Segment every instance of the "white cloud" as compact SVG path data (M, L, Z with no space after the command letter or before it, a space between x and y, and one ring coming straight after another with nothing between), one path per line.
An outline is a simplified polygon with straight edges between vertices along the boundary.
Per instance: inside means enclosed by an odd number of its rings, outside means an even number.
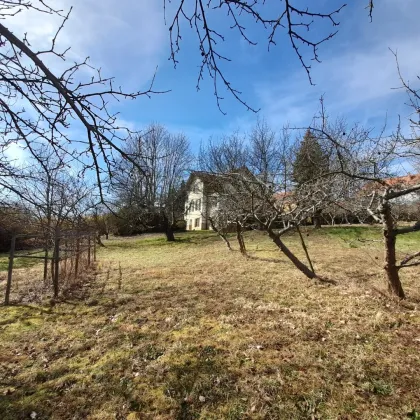
M151 2L147 0L126 0L120 3L113 0L72 0L71 4L73 8L69 19L58 36L56 50L60 52L71 46L71 50L66 55L66 62L50 54L42 55L44 61L57 76L66 69L72 66L75 61L81 62L89 55L90 64L96 68L101 68L103 77L115 77L115 87L121 86L126 91L141 90L148 86L157 66L162 59L167 45L167 29L164 25L162 5L158 2ZM24 10L14 16L8 17L4 24L21 39L26 34L32 50L37 51L48 50L51 46L51 42L62 22L62 18L54 14L41 13L35 10ZM17 145L11 145L6 152L7 157L18 164L23 162L27 157L27 153ZM72 139L85 139L85 131L75 120L67 134ZM67 0L49 0L46 2L56 9L60 9L65 16L71 6ZM19 98L14 103L15 108L25 108L27 117L37 118L37 113L23 100ZM89 80L94 71L85 66L73 82L77 83L78 79ZM113 102L109 105L112 111L122 104ZM75 142L76 149L82 147Z
M58 45L61 50L71 46L71 50L68 54L69 61L82 60L89 55L93 66L103 68L106 76L113 76L123 71L127 82L135 81L137 85L147 83L152 76L155 68L162 58L162 54L167 46L166 29L164 25L162 5L158 2L151 2L147 0L128 0L119 3L114 0L74 0L70 18L59 35ZM20 38L26 33L33 49L40 50L48 48L61 22L60 17L31 10L22 12L14 17L8 18L7 24ZM57 0L49 3L57 9L62 9L65 14L70 9L67 0ZM55 59L53 68L62 68L70 63L60 63Z
M21 147L17 144L15 143L11 143L4 151L5 158L6 157L9 161L9 163L16 167L20 167L24 164L28 157L28 153Z
M354 15L344 30L346 39L351 39L347 44L336 42L331 44L329 58L324 56L324 61L313 69L312 76L316 86L310 86L302 69L276 84L268 83L260 83L256 85L256 93L262 105L263 112L270 121L290 121L294 124L309 124L318 106L318 98L325 93L327 107L332 114L356 115L360 122L367 123L384 119L387 113L392 118L398 114L405 117L412 111L404 105L405 99L404 91L393 89L400 86L395 60L389 49L397 50L402 73L406 80L414 81L420 72L420 35L412 19L420 13L420 3L409 0L411 7L402 6L394 1L387 0L375 10L373 25L366 22L358 15Z

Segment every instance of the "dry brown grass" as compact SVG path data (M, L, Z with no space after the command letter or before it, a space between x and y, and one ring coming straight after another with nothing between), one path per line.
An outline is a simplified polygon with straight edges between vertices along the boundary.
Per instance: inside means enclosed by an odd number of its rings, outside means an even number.
M409 299L404 305L383 295L386 290L381 271L381 249L375 244L351 243L325 231L316 235L311 232L306 238L317 269L323 274L338 281L338 286L317 284L304 278L279 254L267 237L257 233L247 233L248 250L258 258L277 258L278 262L246 260L237 252L230 253L211 233L183 234L177 243L167 244L161 238L111 240L101 252L98 270L78 296L53 305L27 305L0 309L1 376L0 415L2 419L27 418L33 410L41 418L66 419L199 419L398 419L420 410L419 346L420 332L418 270L404 272L403 281ZM419 245L418 239L403 244L404 251ZM296 239L292 236L286 240L293 248L299 247Z

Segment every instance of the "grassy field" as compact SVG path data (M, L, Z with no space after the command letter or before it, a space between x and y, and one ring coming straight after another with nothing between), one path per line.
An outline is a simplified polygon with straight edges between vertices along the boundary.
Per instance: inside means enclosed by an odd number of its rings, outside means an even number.
M175 243L167 243L160 237L110 239L99 252L97 269L86 274L86 284L58 303L43 296L41 302L0 308L0 419L27 419L36 412L36 419L363 419L420 419L420 308L419 270L411 269L401 273L408 300L400 303L387 297L382 271L380 232L371 227L324 228L318 234L309 229L305 234L317 271L339 282L337 286L316 283L305 278L281 255L264 234L252 232L246 235L248 249L255 259L245 259L236 251L229 253L223 243L210 232L179 234ZM404 239L399 245L402 254L420 248L420 238L418 234ZM23 277L34 278L41 269L40 264L15 270ZM302 256L296 237L290 235L285 241ZM0 281L7 275L3 270Z

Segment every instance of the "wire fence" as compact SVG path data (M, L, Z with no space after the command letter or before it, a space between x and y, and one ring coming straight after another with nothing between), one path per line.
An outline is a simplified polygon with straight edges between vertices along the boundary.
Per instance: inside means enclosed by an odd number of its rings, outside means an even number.
M10 250L7 276L4 299L4 304L9 305L12 300L19 300L19 290L18 277L22 277L22 269L16 270L15 265L16 259L42 260L43 264L41 271L38 263L30 282L31 291L35 288L51 290L55 298L64 290L81 281L89 268L96 259L96 249L95 232L89 231L62 231L56 229L50 234L18 235L12 236ZM21 251L16 249L16 239L35 240L34 249Z

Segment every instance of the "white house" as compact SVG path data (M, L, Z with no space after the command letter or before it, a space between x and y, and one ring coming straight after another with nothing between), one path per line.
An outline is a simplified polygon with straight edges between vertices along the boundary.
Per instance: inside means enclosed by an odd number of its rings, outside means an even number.
M191 173L190 177L187 183L187 187L188 193L186 202L184 218L185 218L187 230L204 230L211 229L211 227L208 219L217 208L217 194L214 189L215 181L217 175L210 174L205 172L197 171Z
M416 174L414 175L410 174L410 175L400 177L392 178L385 180L388 186L397 191L406 189L420 184L420 174ZM394 199L395 203L404 205L415 204L420 204L420 191L418 190L413 192Z
M249 193L248 189L243 187L248 183L254 183L255 179L254 175L245 167L241 167L237 169L223 174L217 174L200 171L192 172L187 183L187 189L188 193L185 208L186 230L203 230L212 229L209 219L215 216L221 210L228 210L229 208L229 200L226 201L226 197L249 197ZM223 209L222 206L228 206Z

